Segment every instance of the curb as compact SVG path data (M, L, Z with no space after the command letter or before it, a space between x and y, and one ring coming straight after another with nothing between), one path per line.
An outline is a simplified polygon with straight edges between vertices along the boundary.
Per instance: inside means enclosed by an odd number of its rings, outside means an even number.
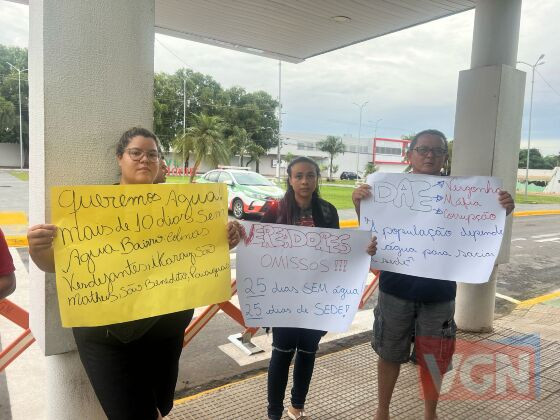
M515 217L536 216L541 215L556 215L560 214L560 210L537 210L533 211L524 211L514 212L513 215Z
M560 210L538 210L534 211L521 211L513 213L513 217L539 216L542 215L560 215ZM348 219L346 220L340 220L340 228L351 228L360 226L357 219Z
M11 236L5 236L6 243L8 244L8 247L28 247L28 241L26 236L25 235L13 236L9 235Z
M527 308L537 304L543 303L548 301L553 300L560 298L560 291L556 291L551 293L550 293L533 298L522 301L518 303L517 308Z

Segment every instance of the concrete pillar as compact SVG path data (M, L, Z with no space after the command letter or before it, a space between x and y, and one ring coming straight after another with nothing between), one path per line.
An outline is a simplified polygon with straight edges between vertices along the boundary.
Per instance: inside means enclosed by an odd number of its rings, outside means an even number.
M154 17L154 0L32 0L30 4L29 74L30 84L30 224L50 222L50 187L58 185L83 184L104 184L117 182L118 175L113 146L123 131L135 125L151 128L152 122ZM77 355L71 330L61 328L54 275L46 275L30 263L31 291L30 323L33 332L47 359L47 382L48 386L47 419L98 419L104 417Z
M522 120L525 79L525 73L515 69L519 34L521 0L479 0L476 7L472 51L471 70L460 71L457 102L452 167L452 175L492 175L502 179L504 188L514 195L515 189ZM478 285L458 283L455 320L460 329L471 331L491 331L494 317L496 282L496 265L488 283ZM511 215L506 222L506 229L501 250L496 264L508 262L511 233Z

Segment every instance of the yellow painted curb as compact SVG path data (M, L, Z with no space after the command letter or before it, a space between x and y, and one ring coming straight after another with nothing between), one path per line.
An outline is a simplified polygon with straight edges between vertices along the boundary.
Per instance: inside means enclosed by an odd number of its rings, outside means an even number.
M359 223L357 219L351 219L347 220L344 220L340 221L340 227L343 228L347 228L358 227L359 225Z
M534 216L539 215L556 215L560 214L560 210L542 210L538 211L524 211L514 212L513 216L516 217Z
M27 217L25 212L0 212L0 225L9 225L20 224L27 225L28 221L27 222Z
M534 216L541 215L560 215L560 210L537 210L535 211L524 211L514 212L512 216L516 217ZM357 219L349 219L345 220L340 220L340 228L347 228L358 227L359 223Z
M19 236L6 236L5 238L7 243L9 247L28 247L28 241L26 236L21 235Z
M560 291L556 291L556 292L551 293L535 297L535 298L530 299L522 301L516 306L518 307L524 307L531 306L536 304L541 303L558 298L560 298Z

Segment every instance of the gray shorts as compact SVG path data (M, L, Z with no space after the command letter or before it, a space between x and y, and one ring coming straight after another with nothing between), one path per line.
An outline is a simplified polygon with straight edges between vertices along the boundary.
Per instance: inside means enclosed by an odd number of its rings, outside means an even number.
M372 347L381 358L389 362L404 363L408 362L410 356L412 337L414 333L415 351L419 363L423 363L424 355L430 354L445 371L449 366L455 348L456 326L454 321L455 301L428 303L418 302L404 299L379 291L378 302L374 310L375 319L373 328Z

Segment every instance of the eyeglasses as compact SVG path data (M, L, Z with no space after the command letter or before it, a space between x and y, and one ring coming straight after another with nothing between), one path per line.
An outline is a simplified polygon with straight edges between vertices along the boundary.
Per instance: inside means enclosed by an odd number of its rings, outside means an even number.
M440 157L447 153L447 150L443 148L437 147L433 148L423 146L417 147L416 147L411 150L415 150L418 153L423 156L428 156L428 155L431 151L435 157Z
M159 158L159 153L157 150L153 150L145 151L141 149L137 148L128 148L130 149L125 149L125 150L129 156L133 161L140 161L145 154L147 158L150 162L157 162Z

